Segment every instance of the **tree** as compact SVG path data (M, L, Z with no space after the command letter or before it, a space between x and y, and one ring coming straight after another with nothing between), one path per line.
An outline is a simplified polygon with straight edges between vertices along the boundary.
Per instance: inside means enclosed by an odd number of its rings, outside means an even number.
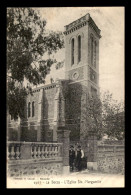
M23 111L25 102L25 98L28 92L31 92L31 88L27 84L25 85L25 81L33 85L37 85L45 82L45 78L49 71L51 66L56 60L51 57L51 53L56 52L64 46L63 36L61 32L50 32L45 29L46 25L46 21L41 19L39 12L31 8L8 8L7 11L7 82L8 86L7 93L7 104L10 116L11 115L15 120L18 116L23 117Z
M108 92L104 92L104 94L102 95L92 95L88 94L87 96L87 100L85 108L85 113L87 114L84 114L86 120L86 125L91 131L95 132L98 138L99 139L106 135L110 138L113 139L121 140L124 139L124 130L125 132L124 123L124 106L122 102L119 102L115 100L113 100L112 96L113 95ZM85 130L83 132L83 136L86 137L88 132L87 133L86 127Z
M104 135L102 127L102 103L100 98L101 97L96 94L88 94L90 93L85 94L86 96L86 105L84 105L84 109L83 118L85 122L86 128L84 128L82 132L82 136L86 138L88 136L88 132L87 129L93 132L95 132L99 140L103 135Z
M123 140L125 135L125 118L124 106L123 102L119 102L115 100L113 100L112 95L108 92L104 94L103 103L103 121L104 133L109 136L108 137L112 139Z

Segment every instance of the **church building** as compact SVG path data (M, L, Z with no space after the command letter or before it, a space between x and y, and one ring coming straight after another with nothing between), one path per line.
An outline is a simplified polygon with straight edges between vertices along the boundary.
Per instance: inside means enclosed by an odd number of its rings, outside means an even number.
M28 94L24 111L23 111L25 116L23 119L19 119L15 123L11 118L9 122L8 141L15 141L44 142L57 142L57 129L65 129L70 131L70 141L79 141L83 139L83 135L82 133L84 130L89 131L88 127L85 122L85 110L87 99L88 94L93 94L91 93L99 94L99 40L101 37L100 30L95 23L89 14L86 15L71 23L65 26L64 34L65 36L65 78L55 80L55 82L51 82L50 84L44 85L33 89L33 94Z

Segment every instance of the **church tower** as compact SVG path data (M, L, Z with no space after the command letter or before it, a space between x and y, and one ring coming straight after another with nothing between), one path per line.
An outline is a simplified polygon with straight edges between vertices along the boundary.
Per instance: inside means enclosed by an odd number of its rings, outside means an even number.
M69 105L70 105L67 109L69 110L67 118L67 122L70 129L75 129L74 132L75 133L71 132L71 139L75 137L79 139L82 129L87 127L83 127L84 122L82 126L83 116L83 107L85 107L86 103L87 92L91 93L89 94L95 93L99 94L99 39L101 38L100 31L100 30L90 16L90 14L86 14L86 15L73 22L68 25L65 26L65 32L64 30L65 38L65 64L66 78L69 82L69 86L70 90L69 95L70 96Z

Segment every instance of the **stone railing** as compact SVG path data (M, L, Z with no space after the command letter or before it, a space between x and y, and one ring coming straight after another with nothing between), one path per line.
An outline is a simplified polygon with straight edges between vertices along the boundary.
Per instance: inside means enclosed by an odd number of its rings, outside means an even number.
M109 145L105 144L103 145L98 145L98 155L99 155L103 153L107 153L105 154L109 153L108 154L110 153L114 155L116 155L116 152L118 154L119 153L121 155L125 154L124 153L124 146L122 145Z
M102 145L98 145L97 154L97 160L98 170L103 172L114 173L121 173L119 172L123 173L124 171L124 145L108 145L104 144Z
M6 143L8 144L7 158L10 160L14 160L31 159L49 159L57 157L61 157L62 155L62 143L54 143L36 142L19 142L13 141L15 142L10 142Z
M68 25L66 25L66 30L70 29L76 25L80 24L82 22L86 21L86 15L77 20L73 22Z
M60 129L57 131L58 139L58 143L33 142L19 142L13 141L7 142L8 147L7 148L7 153L8 157L7 162L7 172L8 176L13 178L16 177L35 176L42 175L40 176L48 175L46 176L53 175L61 175L69 172L69 131L64 129Z

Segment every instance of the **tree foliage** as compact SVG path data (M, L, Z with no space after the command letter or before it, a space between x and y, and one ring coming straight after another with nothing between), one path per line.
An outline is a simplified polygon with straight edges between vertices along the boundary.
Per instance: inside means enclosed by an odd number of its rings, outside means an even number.
M7 95L7 101L9 112L15 120L18 116L22 117L24 101L25 97L30 90L31 92L31 88L23 84L25 80L31 84L36 85L40 84L45 82L45 78L49 71L51 66L56 60L50 57L53 52L56 52L64 46L63 36L61 32L50 32L46 30L46 21L41 19L39 12L31 8L8 8L7 11L7 80L8 84Z
M109 138L114 139L114 138L118 140L123 140L125 135L125 119L124 104L123 102L119 102L115 100L113 100L112 96L113 95L108 93L110 92L106 92L103 97L102 101L103 111L103 126L104 132Z
M87 97L87 102L85 108L86 115L85 113L86 121L86 126L92 131L96 132L98 139L102 138L105 135L112 139L123 140L124 138L125 133L124 114L124 104L121 102L120 102L113 100L112 96L113 95L108 92L104 92L104 94L102 95L92 95L88 94ZM86 128L84 132L83 131L85 138L87 135L87 133Z
M87 113L86 115L87 119L85 120L87 120L87 124L88 128L92 131L95 131L97 133L98 139L102 137L103 136L102 125L102 103L99 96L97 95L92 95L88 94L87 99L87 104L86 109Z

